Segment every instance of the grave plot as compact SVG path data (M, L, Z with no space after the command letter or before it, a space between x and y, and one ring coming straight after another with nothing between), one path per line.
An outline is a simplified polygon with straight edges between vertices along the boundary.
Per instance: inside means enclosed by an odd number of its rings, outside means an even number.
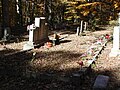
M80 68L79 70L72 74L72 78L73 76L72 80L73 78L74 82L75 84L76 82L74 79L75 78L79 80L79 84L80 82L84 82L84 80L89 73L90 75L91 69L92 64L95 64L96 59L97 61L98 56L104 48L107 43L110 39L110 35L106 34L107 35L104 35L96 40L96 42L92 44L93 45L89 47L87 51L83 54L81 56L81 60L77 62L79 64Z
M110 38L110 35L106 34L107 35L104 35L98 38L95 43L94 43L89 47L87 51L80 56L81 60L77 62L81 67L84 66L84 67L88 67L96 60L98 56L104 48Z

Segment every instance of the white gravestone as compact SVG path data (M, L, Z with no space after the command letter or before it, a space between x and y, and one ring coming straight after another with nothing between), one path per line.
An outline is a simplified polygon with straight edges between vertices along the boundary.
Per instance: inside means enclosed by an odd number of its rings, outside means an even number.
M29 36L29 41L32 42L33 42L33 36L35 28L33 23L31 26L30 24Z
M77 32L76 35L79 36L80 29L79 25L77 28Z
M120 55L120 13L117 15L119 16L118 20L119 26L115 26L114 28L113 37L113 48L111 50L110 57L117 57L115 56Z
M111 50L110 57L115 57L120 54L120 49L119 51L120 45L120 27L119 26L115 26L114 28L113 37L113 48Z
M34 24L30 25L28 25L27 28L29 31L29 41L23 46L23 50L25 50L34 49L34 45L33 38L34 31L36 27L35 28Z

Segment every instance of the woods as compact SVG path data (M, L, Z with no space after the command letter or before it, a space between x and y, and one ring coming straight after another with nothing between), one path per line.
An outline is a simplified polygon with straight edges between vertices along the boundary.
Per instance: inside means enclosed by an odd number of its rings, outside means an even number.
M5 27L10 27L8 28L14 29L15 26L22 27L26 27L26 25L33 23L35 17L42 16L46 16L48 24L50 28L55 28L64 26L64 24L69 23L76 24L80 24L81 19L82 20L88 22L91 28L90 30L95 28L96 25L109 24L109 20L113 20L117 19L117 15L120 10L120 4L119 0L103 0L105 1L99 0L100 1L96 0L6 0L8 1L2 0L0 3L0 14L1 12L0 20L1 26L4 30ZM7 2L9 3L6 3ZM62 26L59 26L60 25Z

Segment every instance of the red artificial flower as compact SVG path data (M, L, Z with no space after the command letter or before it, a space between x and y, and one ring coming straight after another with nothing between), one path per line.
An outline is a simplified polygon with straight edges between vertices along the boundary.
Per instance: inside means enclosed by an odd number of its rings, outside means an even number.
M110 39L110 35L108 34L106 34L105 38L108 39Z
M78 61L80 62L76 62L81 66L83 66L83 61Z

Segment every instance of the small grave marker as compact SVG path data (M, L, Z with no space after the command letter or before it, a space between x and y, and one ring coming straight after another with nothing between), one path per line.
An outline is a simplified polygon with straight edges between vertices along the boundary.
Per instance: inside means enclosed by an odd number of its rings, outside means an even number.
M77 32L76 35L79 36L80 29L79 25L77 28Z
M3 40L7 41L9 38L8 37L10 36L10 32L11 32L9 27L7 27L4 29L4 33Z
M87 22L84 22L84 29L86 32L87 28Z
M107 76L102 75L98 75L93 86L93 90L106 90L107 89L107 85L109 80L109 77Z

